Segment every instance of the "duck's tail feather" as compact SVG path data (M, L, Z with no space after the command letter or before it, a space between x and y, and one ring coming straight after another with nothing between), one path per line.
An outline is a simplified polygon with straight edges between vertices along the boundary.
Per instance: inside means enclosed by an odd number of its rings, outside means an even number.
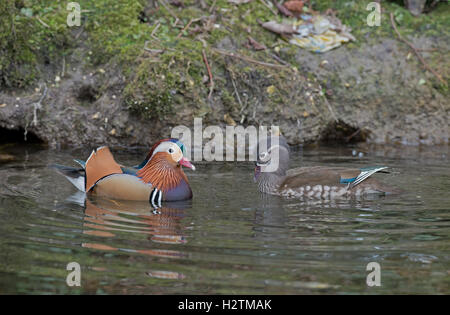
M79 190L83 192L85 192L85 170L82 168L77 168L65 166L57 164L52 164L48 166L54 169L59 173L63 175L66 178Z
M383 166L381 167L371 167L363 168L362 167L361 172L355 179L355 180L350 183L350 188L352 188L354 187L368 178L372 175L376 173L377 172L384 171L389 167Z

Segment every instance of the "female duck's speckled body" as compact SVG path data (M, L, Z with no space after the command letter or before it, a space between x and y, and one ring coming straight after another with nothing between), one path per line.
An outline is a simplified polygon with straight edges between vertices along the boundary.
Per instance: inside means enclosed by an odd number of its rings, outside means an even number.
M370 167L359 169L354 168L330 167L321 166L309 167L304 167L288 170L290 158L290 153L289 146L284 138L281 135L278 140L279 145L271 145L276 142L271 138L267 139L267 149L262 152L258 151L258 160L256 164L255 175L255 179L261 192L269 194L287 197L302 197L320 199L331 199L338 198L357 197L370 194L377 194L396 193L398 191L383 184L371 177L374 173L381 172L385 172L386 167ZM278 168L273 171L264 171L272 161L275 150L278 150Z

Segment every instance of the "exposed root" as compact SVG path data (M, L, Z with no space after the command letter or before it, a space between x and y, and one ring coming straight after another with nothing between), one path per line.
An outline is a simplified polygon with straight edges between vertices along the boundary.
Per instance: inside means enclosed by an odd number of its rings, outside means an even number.
M419 52L415 47L415 46L402 37L397 28L395 24L393 13L391 11L390 15L391 23L394 29L400 40L407 44L414 52L418 58L425 68L433 74L442 84L446 86L447 84L443 78L427 64Z

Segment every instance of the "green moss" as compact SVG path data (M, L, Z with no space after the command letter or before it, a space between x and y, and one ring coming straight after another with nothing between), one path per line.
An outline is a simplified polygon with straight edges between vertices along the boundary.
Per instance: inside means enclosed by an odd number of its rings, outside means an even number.
M194 42L181 38L166 44L171 46L170 49L156 57L148 53L141 55L141 61L136 68L138 70L134 75L130 75L130 81L124 90L125 102L132 112L145 119L156 118L165 118L168 114L172 113L177 104L181 102L190 102L194 105L199 97L198 90L202 83L202 75L203 71L200 70L203 65L200 42ZM158 46L158 49L164 48L169 49L169 47L164 47ZM176 96L182 94L183 100Z
M87 1L80 1L80 5L83 10L87 10L84 25L86 30L89 34L89 43L92 50L92 62L94 65L106 63L112 59L116 62L130 64L140 53L151 29L149 24L140 22L138 18L144 8L146 1L136 1L118 0L113 2L105 0Z
M36 74L33 66L36 60L31 48L30 41L32 38L31 33L25 31L29 24L29 18L20 13L21 4L17 1L7 0L0 4L0 35L0 85L11 87L19 87L27 85L33 79Z
M155 6L155 1L139 0L135 1L123 0L79 0L82 11L82 26L69 28L66 24L68 1L57 1L5 0L0 3L0 13L3 18L0 22L0 75L1 85L25 87L40 76L38 64L43 60L59 66L61 56L68 55L76 45L92 53L87 55L88 66L108 65L118 67L126 77L126 86L124 92L125 105L136 115L145 119L166 117L176 109L191 107L197 115L206 115L212 112L206 103L209 95L208 75L202 55L204 49L213 73L215 86L213 97L225 104L224 108L234 115L240 115L243 105L238 103L230 77L232 71L237 88L247 90L249 99L268 97L274 109L291 101L293 85L301 85L301 77L296 81L291 78L296 76L291 69L270 68L247 62L215 53L211 47L232 45L229 49L258 61L278 64L272 55L274 46L280 48L280 56L292 66L301 70L302 66L296 59L299 48L289 44L279 36L262 28L259 23L271 20L282 21L282 17L259 1L234 6L228 0L206 1L207 8L202 10L197 1L184 1L184 8ZM357 49L364 43L377 40L382 37L396 38L389 19L389 12L395 13L401 33L405 35L448 36L449 28L449 4L441 3L430 14L414 17L400 5L390 2L382 2L382 18L380 27L369 27L366 22L368 0L319 0L311 1L315 10L323 11L333 7L343 23L351 27L357 42L345 45L351 49ZM257 52L245 47L249 36L270 49ZM432 56L430 65L440 64L437 54ZM316 79L313 73L301 73L312 81ZM275 85L275 92L269 95L266 90L271 85ZM175 27L174 13L181 22ZM83 39L75 37L83 31ZM216 10L209 13L214 2ZM187 30L181 29L193 21ZM143 47L151 48L154 52L146 51ZM215 20L209 19L214 12Z
M2 18L0 21L0 86L24 88L40 76L38 64L43 63L50 63L54 60L59 60L60 56L65 54L70 45L68 28L66 24L66 13L62 3L55 3L55 1L45 0L37 2L26 0L5 0L0 3L0 15Z

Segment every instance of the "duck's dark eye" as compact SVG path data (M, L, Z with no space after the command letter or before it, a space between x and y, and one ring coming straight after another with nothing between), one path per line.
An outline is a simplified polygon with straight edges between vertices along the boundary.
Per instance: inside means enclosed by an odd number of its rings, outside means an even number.
M171 148L169 148L168 151L170 154L174 152L175 151Z

